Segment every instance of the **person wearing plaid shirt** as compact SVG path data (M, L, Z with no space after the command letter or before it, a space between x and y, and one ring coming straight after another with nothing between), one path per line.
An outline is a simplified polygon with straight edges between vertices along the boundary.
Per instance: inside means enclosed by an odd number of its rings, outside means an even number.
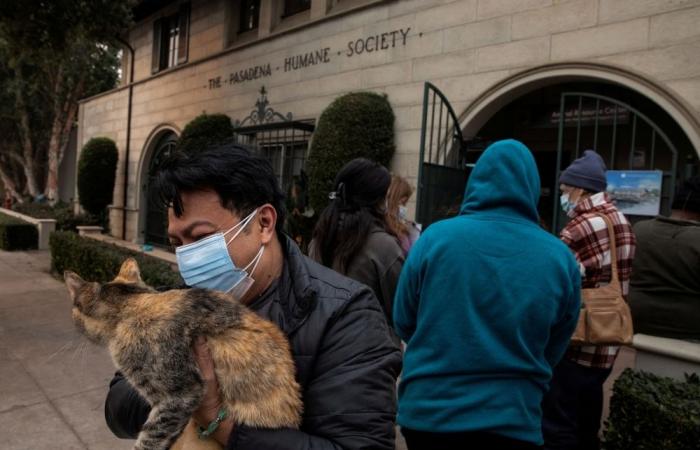
M606 222L600 215L607 217L613 225L617 252L618 275L622 286L624 297L628 294L632 263L635 251L636 241L631 225L622 213L618 211L605 192L607 186L605 163L599 155L591 150L587 150L582 157L574 161L560 176L563 208L571 219L561 233L561 239L573 251L581 271L583 288L594 288L611 280L611 262L610 241ZM549 392L543 402L543 429L546 449L588 450L600 448L598 436L602 411L603 396L602 387L610 373L619 350L618 346L572 346L568 348L564 358L555 369Z

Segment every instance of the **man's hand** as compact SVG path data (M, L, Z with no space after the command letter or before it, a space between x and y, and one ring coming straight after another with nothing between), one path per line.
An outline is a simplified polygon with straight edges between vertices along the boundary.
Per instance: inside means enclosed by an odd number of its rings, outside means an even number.
M217 416L219 411L223 405L223 402L219 391L219 387L214 368L214 363L208 347L206 338L202 337L197 337L193 346L194 353L196 362L199 368L205 387L205 393L199 408L194 412L193 417L196 422L202 427L206 428ZM228 417L221 422L216 430L211 437L220 443L225 446L233 429L233 419Z

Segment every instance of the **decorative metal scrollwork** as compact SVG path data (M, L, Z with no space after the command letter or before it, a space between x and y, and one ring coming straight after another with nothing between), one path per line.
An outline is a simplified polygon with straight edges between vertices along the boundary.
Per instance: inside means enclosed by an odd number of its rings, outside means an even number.
M279 113L269 106L269 102L266 95L266 91L263 85L260 91L260 96L255 103L255 108L251 111L250 115L241 121L237 120L234 123L234 127L238 128L247 124L252 125L256 125L273 122L277 119L283 121L292 121L293 116L291 112L288 112L286 116Z

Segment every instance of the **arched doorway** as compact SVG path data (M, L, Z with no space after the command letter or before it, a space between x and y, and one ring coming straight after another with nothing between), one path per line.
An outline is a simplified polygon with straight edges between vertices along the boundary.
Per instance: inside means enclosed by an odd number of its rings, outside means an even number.
M568 63L531 69L512 76L484 92L457 118L447 99L435 86L426 84L421 144L421 158L417 218L427 224L457 210L463 187L471 168L488 144L499 139L514 138L522 141L533 150L542 178L542 193L539 208L544 226L555 231L565 220L559 210L557 179L560 171L583 150L593 148L602 154L611 170L630 170L657 171L663 172L661 214L668 214L675 183L683 181L699 171L700 125L692 109L667 91L638 75L617 68L593 64ZM444 200L438 212L435 208L435 198Z
M658 208L648 208L646 212L627 204L625 213L633 221L657 214L668 215L677 180L685 180L687 173L697 171L698 158L696 150L676 121L654 102L639 93L621 85L599 82L564 82L542 87L514 99L494 113L468 141L467 162L474 162L489 143L508 137L522 141L532 150L538 165L542 186L538 209L544 226L556 232L567 220L559 206L558 175L586 149L593 149L603 157L609 170L620 171L620 176L652 176L658 174L658 187L652 188L658 199Z
M143 216L145 220L143 228L145 243L161 247L169 247L169 240L167 234L167 208L163 204L155 187L155 181L158 170L164 161L171 153L174 149L177 141L177 136L174 132L167 130L157 140L148 163L148 171L142 174L143 186L143 199L146 203L141 207L144 211Z

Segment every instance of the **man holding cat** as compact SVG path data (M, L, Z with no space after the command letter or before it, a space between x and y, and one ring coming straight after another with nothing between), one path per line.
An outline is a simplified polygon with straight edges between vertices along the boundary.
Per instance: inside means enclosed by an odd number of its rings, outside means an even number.
M162 168L158 180L163 199L169 204L168 234L176 250L180 272L188 285L228 292L261 316L278 325L289 339L304 403L303 423L300 429L257 429L234 423L230 417L222 419L221 400L213 365L205 342L200 340L194 348L208 392L194 418L204 428L213 429L211 436L229 449L289 449L394 448L394 423L396 410L395 383L401 368L401 352L393 342L379 303L368 288L319 265L302 255L297 246L282 231L285 214L283 197L270 164L234 143L191 154L175 154ZM134 438L147 418L150 407L118 372L110 384L105 409L107 423L118 437Z

